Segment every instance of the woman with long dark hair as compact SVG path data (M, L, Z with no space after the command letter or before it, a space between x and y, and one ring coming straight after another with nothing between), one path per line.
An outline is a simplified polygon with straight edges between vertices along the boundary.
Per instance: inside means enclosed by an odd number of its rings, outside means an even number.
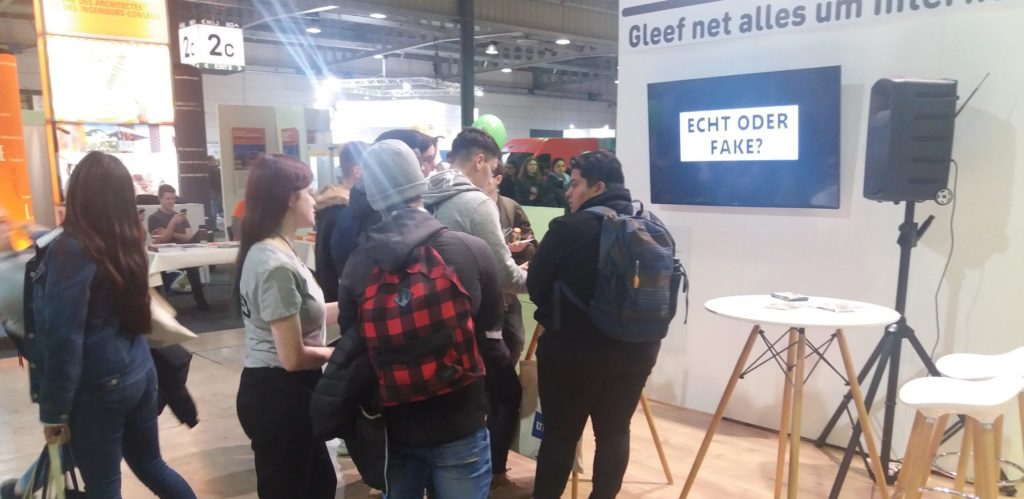
M246 347L239 389L236 401L238 418L254 450L258 496L263 499L292 498L333 498L337 484L334 466L323 441L314 438L309 410L312 392L321 376L320 367L327 362L332 349L325 347L326 323L337 321L337 303L325 304L323 294L314 277L295 253L292 243L297 229L313 227L315 203L309 189L313 176L308 166L288 156L274 155L257 159L251 167L246 190L246 215L243 220L235 286L245 330Z
M516 201L523 205L538 205L540 202L540 198L544 175L541 171L540 165L538 161L535 157L531 157L525 161L520 169L518 178L516 180Z
M29 299L33 320L25 335L29 345L32 398L39 403L45 438L50 443L70 443L89 498L119 498L121 486L120 466L122 457L139 479L160 498L196 498L188 484L162 460L159 449L157 422L157 379L145 334L149 332L151 320L148 289L148 261L144 249L145 233L137 218L134 185L127 168L115 157L99 152L88 153L78 165L68 181L66 216L63 226L38 240L43 255L31 276L33 283Z

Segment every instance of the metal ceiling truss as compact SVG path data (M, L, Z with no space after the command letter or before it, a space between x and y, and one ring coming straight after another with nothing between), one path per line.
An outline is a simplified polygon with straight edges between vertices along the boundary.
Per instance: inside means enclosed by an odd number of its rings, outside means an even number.
M412 78L372 78L331 80L332 88L341 93L381 98L437 97L458 96L461 92L461 84L422 77L414 77Z

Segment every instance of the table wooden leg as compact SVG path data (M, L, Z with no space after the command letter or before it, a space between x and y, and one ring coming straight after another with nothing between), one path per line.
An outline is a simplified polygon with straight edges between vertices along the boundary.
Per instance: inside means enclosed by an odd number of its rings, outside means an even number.
M806 350L806 338L803 329L798 332L796 360L796 365L793 377L794 388L791 430L790 437L790 454L787 493L788 499L798 499L798 480L799 458L801 443L801 426L804 385Z
M781 499L786 467L785 461L792 403L793 388L795 384L790 380L795 380L793 373L795 366L796 344L798 337L798 331L792 327L789 331L788 347L783 382L783 395L782 410L779 427L778 446L775 480L775 499Z
M728 382L725 390L700 447L699 451L689 472L684 488L679 497L685 499L691 490L703 460L706 455L712 439L724 415L726 408L754 344L758 336L760 329L760 325L755 325L748 336L746 343L737 361L733 372Z
M579 476L579 472L573 470L571 474L571 495L572 499L578 499Z
M668 461L655 425L654 417L645 394L641 392L640 401L646 417L659 458L661 462L668 485L672 485L674 481L669 466Z
M839 329L836 333L849 383L851 394L856 406L863 436L869 453L869 458L876 483L884 498L889 498L889 493L885 478L887 476L882 469L881 463L871 427L870 420L858 381L856 369L853 363L843 331Z

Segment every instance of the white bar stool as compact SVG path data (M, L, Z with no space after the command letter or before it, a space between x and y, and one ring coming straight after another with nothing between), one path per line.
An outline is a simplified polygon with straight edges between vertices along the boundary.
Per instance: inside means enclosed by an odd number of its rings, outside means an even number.
M1024 377L1003 375L982 381L970 381L940 377L926 377L912 380L901 387L899 395L901 402L917 410L903 465L897 483L894 497L919 498L926 483L948 419L951 414L961 414L967 417L969 431L973 432L974 445L975 481L974 492L981 499L997 499L999 494L997 485L999 468L995 452L995 432L993 426L996 420L1002 417L1012 405L1013 400L1024 390ZM958 470L966 468L966 454L963 454ZM949 494L955 491L940 490Z
M943 376L965 380L978 380L987 379L1006 374L1024 377L1024 346L1008 352L996 355L961 353L950 354L942 357L936 362L936 366ZM1003 419L998 419L995 425L995 432L996 442L995 451L1000 463L1004 463L1018 470L1020 474L1024 477L1024 467L1018 464L1001 458L1001 442ZM1021 430L1024 433L1024 391L1018 394L1018 401ZM971 432L965 432L961 450L961 454L967 453L970 448ZM966 480L963 471L958 468L956 478L957 490L961 490ZM999 487L1020 484L1024 479L999 481ZM940 458L956 453L948 453L938 456Z

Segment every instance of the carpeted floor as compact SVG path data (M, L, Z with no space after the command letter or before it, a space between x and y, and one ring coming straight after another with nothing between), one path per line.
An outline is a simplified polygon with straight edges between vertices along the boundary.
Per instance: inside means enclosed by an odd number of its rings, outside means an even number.
M198 334L244 327L234 302L230 298L234 270L234 266L218 266L210 270L210 282L204 285L205 296L210 306L210 310L205 312L198 310L190 293L168 293L167 299L178 312L177 318L181 324Z

